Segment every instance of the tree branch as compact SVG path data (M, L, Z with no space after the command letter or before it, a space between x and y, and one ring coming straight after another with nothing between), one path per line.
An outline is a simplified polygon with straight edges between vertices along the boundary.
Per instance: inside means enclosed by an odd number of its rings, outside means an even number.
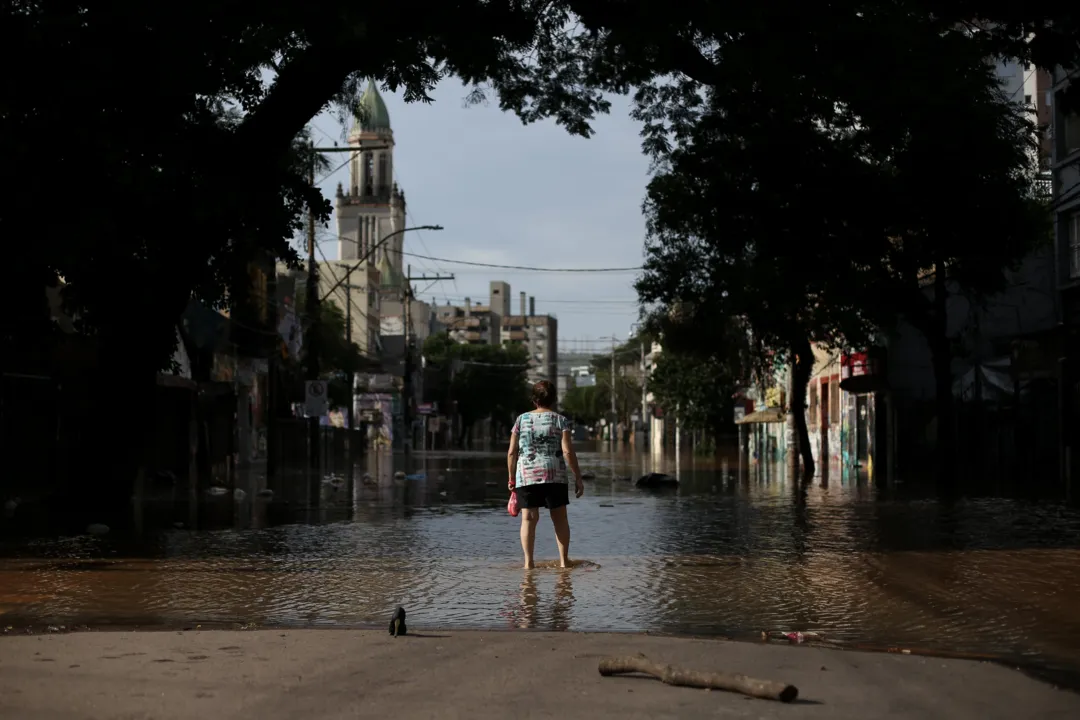
M351 43L340 39L312 44L295 58L280 66L276 79L265 100L246 117L234 136L239 145L252 148L257 153L283 160L291 149L291 143L304 126L326 106L327 100L339 92L350 74L358 70L356 37ZM376 48L367 48L373 56L377 56ZM274 153L273 148L279 148L280 152ZM358 34L367 35L362 29Z

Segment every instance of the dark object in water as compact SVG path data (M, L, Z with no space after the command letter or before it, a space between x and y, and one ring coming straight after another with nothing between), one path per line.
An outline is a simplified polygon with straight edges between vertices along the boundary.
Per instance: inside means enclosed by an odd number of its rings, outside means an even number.
M590 480L595 479L596 475L594 473L590 472L583 472L581 476L582 480Z
M679 482L676 478L670 475L662 473L650 473L640 477L636 482L636 486L640 488L654 488L677 487Z
M407 631L406 622L406 613L404 608L399 606L394 613L389 625L389 633L394 637L406 635Z

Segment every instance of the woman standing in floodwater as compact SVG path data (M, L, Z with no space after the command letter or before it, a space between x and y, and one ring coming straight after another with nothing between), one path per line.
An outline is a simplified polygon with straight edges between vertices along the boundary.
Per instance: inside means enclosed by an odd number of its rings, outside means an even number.
M572 426L570 420L552 410L557 400L556 390L551 382L542 379L533 386L531 399L536 409L518 416L513 428L508 456L509 490L517 493L521 519L520 538L525 557L525 569L534 568L535 533L540 507L548 508L554 528L558 545L561 567L568 567L570 562L568 555L570 532L567 514L567 506L569 502L567 465L575 476L575 496L580 499L584 489L577 457L572 445Z

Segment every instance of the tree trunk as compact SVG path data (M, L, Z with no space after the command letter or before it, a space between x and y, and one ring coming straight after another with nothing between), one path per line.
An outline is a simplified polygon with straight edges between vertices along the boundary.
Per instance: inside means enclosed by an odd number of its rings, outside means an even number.
M794 399L797 393L795 383L795 357L793 352L789 363L786 392L787 412L785 423L785 455L787 476L794 479L798 473L798 414L795 408L795 403Z
M944 263L938 263L935 269L933 307L933 313L928 324L927 340L931 351L935 380L935 399L937 420L936 457L939 483L944 487L951 486L956 466L955 423L952 368L952 351L947 332L948 317L947 310L947 290Z
M808 430L806 414L806 403L807 391L813 368L814 358L810 340L805 336L801 336L791 344L792 355L791 388L790 407L794 422L798 448L802 461L803 479L808 480L814 476L815 464Z

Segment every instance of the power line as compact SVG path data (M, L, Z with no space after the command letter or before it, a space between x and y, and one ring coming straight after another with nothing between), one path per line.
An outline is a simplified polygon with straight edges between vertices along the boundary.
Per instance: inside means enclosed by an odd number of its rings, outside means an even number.
M413 233L426 254L430 252L428 248L421 232ZM407 203L405 209L406 219L416 225L420 225L416 221ZM396 169L395 173L398 183L401 187L405 187L406 184L400 176L400 171ZM444 270L436 265L433 269L433 274L436 275L444 274ZM424 289L424 293L435 284L434 282ZM408 242L408 238L403 241L403 248L405 242ZM446 298L445 288L443 291L444 298ZM456 278L454 281L456 286Z
M636 272L642 270L642 266L630 267L596 268L549 268L525 266L507 265L448 259L417 254L400 251L400 254L438 262L442 262L480 267L517 270L533 272L551 272L584 273L595 272L599 273L614 272Z
M532 272L552 272L583 273L596 272L600 273L619 272L636 272L642 270L642 266L626 267L596 268L546 268L540 267L508 265L449 259L408 252L403 250L399 251L392 248L385 248L385 252L437 262L441 262L486 268L491 268ZM327 235L339 239L352 239L334 234L330 231L322 231Z
M336 285L343 285L342 281L337 274L333 264L327 259L320 246L316 243L316 249L326 264L326 268L334 279ZM368 315L368 311L361 308L352 297L352 293L346 288L344 293L348 304L364 317ZM361 342L357 342L354 338L353 342L366 351L371 350L366 337ZM365 327L369 323L364 323Z
M323 183L349 164L354 159L352 155L338 166L324 175L316 181L316 185ZM359 150L355 151L359 153Z
M561 298L557 299L541 298L533 296L536 303L561 304L576 304L580 305L595 304L614 304L619 305L623 304L632 305L636 305L640 304L639 300L633 299L594 299L590 298L572 299ZM466 296L446 296L445 299L463 300Z

